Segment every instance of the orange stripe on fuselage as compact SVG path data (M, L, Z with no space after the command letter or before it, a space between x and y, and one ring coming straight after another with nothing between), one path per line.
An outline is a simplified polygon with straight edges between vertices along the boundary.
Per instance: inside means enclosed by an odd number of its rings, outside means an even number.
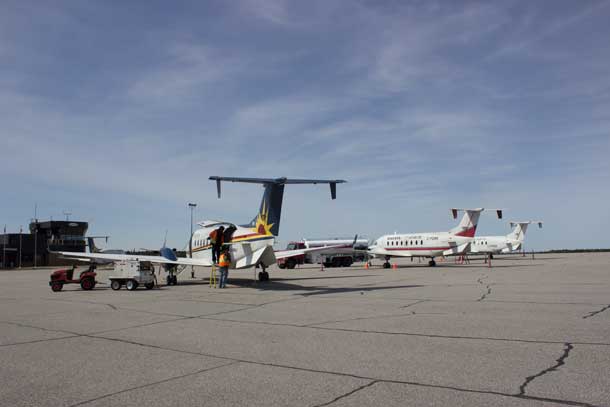
M252 233L248 234L239 236L233 238L230 243L239 242L243 242L258 239L268 237L273 239L273 235L265 235L257 233ZM191 250L194 252L210 249L213 245L207 245L203 246L195 247Z

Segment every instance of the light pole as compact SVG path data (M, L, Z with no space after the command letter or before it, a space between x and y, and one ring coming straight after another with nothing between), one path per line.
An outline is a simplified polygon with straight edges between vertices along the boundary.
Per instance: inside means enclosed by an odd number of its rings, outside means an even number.
M188 203L188 205L190 209L190 225L189 246L189 257L192 258L192 246L193 226L193 214L194 208L198 205L195 203ZM191 266L191 277L194 278L194 266Z
M38 267L37 266L37 228L38 230L37 223L37 203L35 203L35 216L34 220L35 224L34 239L34 268Z
M6 231L6 223L4 226L4 235L2 236L3 238L3 251L2 264L2 268L5 268L6 259L5 261L6 253L6 242L7 238Z
M20 226L19 245L19 269L23 268L22 267L22 237L23 229L21 225Z

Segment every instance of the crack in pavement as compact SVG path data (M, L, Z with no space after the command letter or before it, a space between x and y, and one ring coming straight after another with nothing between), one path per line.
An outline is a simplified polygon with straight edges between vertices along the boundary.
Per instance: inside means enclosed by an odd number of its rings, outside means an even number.
M487 292L482 295L477 301L478 302L480 302L484 300L487 296L491 294L491 285L487 285L486 288L487 288Z
M487 296L491 294L491 284L487 284L486 286L487 292L484 293L480 298L476 300L476 302L480 302L484 300ZM482 285L485 283L482 281L488 278L488 275L485 275L477 279L477 284L478 282L481 286Z
M328 374L367 380L378 382L403 384L430 388L456 390L460 392L495 395L529 400L553 402L566 405L588 407L598 407L593 404L569 400L547 398L523 394L505 393L487 390L480 390L417 382L377 378L348 373L313 369L304 367L285 365L274 363L243 359L185 350L143 343L124 339L112 338L90 334L80 334L72 333L76 336L129 344L149 348L185 354L201 356L230 361L234 363L245 363L263 366L285 368L300 371ZM563 364L574 343L564 343L567 347L562 356L558 359L558 363L554 366L526 379L526 383L521 386L524 392L527 384L536 378L555 369ZM464 338L468 339L483 339L556 344L558 342L550 342L487 338ZM6 322L6 323L49 331L65 333L69 331L52 330L18 323ZM116 394L156 384L152 383L114 393ZM159 382L174 380L181 377L173 377ZM433 336L435 335L409 334L417 336ZM71 406L74 407L86 403L82 402ZM197 374L202 372L195 372L184 376ZM229 365L225 364L208 370ZM87 403L97 399L87 400ZM99 397L108 397L112 394ZM56 338L59 340L68 338ZM224 321L216 319L214 321Z
M374 380L364 385L360 386L353 390L343 394L326 403L318 404L312 407L322 407L330 405L336 402L341 399L342 399L371 386L379 382L376 380Z
M526 387L535 379L553 371L555 371L560 367L565 364L565 360L569 355L570 352L573 348L573 344L568 342L564 343L565 347L562 355L556 360L556 364L534 375L527 377L524 382L519 388L518 396L524 396L525 394Z
M345 377L368 380L373 382L403 384L438 389L446 389L469 393L497 395L507 397L531 400L552 402L566 405L588 407L599 407L593 404L570 400L557 399L534 396L529 396L524 394L504 393L499 391L471 389L451 386L401 380L385 379L365 376L356 374L294 366L275 363L243 359L200 352L187 351L178 349L169 348L157 345L152 345L123 339L89 336L92 338L102 339L145 347L194 355L206 356L213 358L262 366L274 367L290 369L300 371L334 375Z
M601 309L590 313L582 317L584 319L586 319L594 316L605 311L606 310L610 309L610 305L607 305Z

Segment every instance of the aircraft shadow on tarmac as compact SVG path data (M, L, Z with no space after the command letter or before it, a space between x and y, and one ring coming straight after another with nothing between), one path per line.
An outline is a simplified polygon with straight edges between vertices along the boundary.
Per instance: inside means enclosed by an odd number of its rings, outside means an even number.
M423 287L423 285L395 285L373 286L356 286L350 287L342 286L338 287L320 286L316 285L312 286L306 286L294 283L294 281L298 281L303 279L273 279L267 282L261 283L248 279L237 278L239 279L229 279L229 284L234 286L255 288L259 290L280 291L305 291L299 294L305 297L316 295L335 294L341 293L362 292L371 292L381 290L387 290L403 288L414 288ZM337 279L342 277L333 277Z
M300 278L275 278L266 282L260 282L251 278L245 278L241 276L236 278L229 277L228 283L229 287L252 288L267 291L303 291L299 295L306 296L343 293L358 292L368 292L404 288L415 288L424 287L424 285L394 285L376 286L372 285L347 287L346 286L334 287L314 285L315 286L306 286L295 283L296 281L307 280L319 280L378 277L374 275L349 275L345 276L312 277ZM179 281L178 285L171 287L172 290L177 288L190 286L203 285L209 285L209 278L199 280L187 280ZM155 289L169 289L169 287L162 285Z

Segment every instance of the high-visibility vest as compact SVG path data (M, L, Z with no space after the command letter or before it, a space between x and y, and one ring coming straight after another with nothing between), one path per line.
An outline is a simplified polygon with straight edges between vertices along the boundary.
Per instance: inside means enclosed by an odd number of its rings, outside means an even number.
M210 232L209 236L211 240L212 243L216 243L217 241L221 243L222 243L223 239L223 235L221 233L220 234L218 229L216 229L211 232Z
M229 267L230 265L230 256L226 253L221 253L219 260L219 266L222 267Z

